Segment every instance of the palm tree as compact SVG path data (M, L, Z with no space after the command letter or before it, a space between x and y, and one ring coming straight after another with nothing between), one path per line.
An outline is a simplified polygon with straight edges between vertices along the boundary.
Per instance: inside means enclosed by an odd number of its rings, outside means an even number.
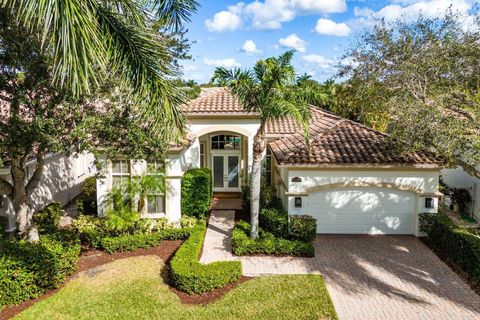
M288 51L278 57L274 57L258 61L252 69L243 70L239 69L228 70L220 67L215 70L212 82L226 84L231 88L232 92L242 103L245 110L259 115L260 121L260 126L254 138L253 151L253 160L250 184L251 202L251 238L258 238L258 230L261 176L261 163L267 144L265 129L266 123L270 120L290 116L303 125L305 135L308 135L308 120L310 116L310 107L296 83L295 72L291 62L295 51Z
M162 33L157 32L159 24L165 30L178 31L182 25L198 7L197 0L0 0L0 8L5 9L23 25L37 32L41 38L44 50L53 55L53 74L55 82L71 91L76 96L90 92L107 77L115 77L125 87L152 129L162 134L167 142L182 133L185 121L179 109L184 97L183 93L175 87L169 79L177 75L177 71L173 65Z

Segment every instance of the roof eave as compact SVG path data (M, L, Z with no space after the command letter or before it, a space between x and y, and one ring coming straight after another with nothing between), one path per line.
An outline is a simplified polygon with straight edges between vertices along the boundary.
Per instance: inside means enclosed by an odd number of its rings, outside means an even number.
M210 118L222 118L227 117L232 118L230 117L239 118L252 118L254 119L259 117L258 114L249 113L243 112L206 112L200 113L202 112L194 113L186 113L186 117L189 119L194 119L203 118L201 119Z
M373 163L353 164L333 164L329 163L313 164L291 164L289 163L287 164L279 162L278 167L284 167L290 169L297 169L295 168L304 169L408 169L439 170L444 167L439 164L428 163L412 164L407 163L403 164L377 164Z

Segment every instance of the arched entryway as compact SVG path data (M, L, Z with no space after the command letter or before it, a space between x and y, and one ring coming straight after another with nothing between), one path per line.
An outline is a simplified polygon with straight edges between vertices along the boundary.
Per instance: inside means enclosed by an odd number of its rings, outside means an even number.
M241 134L229 131L214 131L199 137L200 149L200 166L212 169L213 187L213 192L240 192L242 184L246 178L247 170L247 160L248 138Z

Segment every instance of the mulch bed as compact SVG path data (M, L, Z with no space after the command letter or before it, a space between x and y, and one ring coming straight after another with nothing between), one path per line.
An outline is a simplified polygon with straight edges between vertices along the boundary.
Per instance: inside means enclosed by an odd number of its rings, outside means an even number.
M463 280L468 284L473 291L480 295L480 282L473 279L469 274L465 272L453 261L445 254L440 250L434 246L429 243L424 237L421 237L420 240L426 245L448 266Z
M77 270L60 288L51 290L35 299L28 300L16 306L10 306L0 311L0 319L5 320L12 318L37 302L45 299L55 294L70 280L74 278L81 272L109 263L116 260L132 257L154 255L158 256L167 264L183 241L179 240L171 241L167 240L161 242L159 246L146 249L141 249L131 252L118 252L111 254L98 250L90 250L82 252L79 262L77 266ZM199 304L204 305L212 302L220 298L235 287L252 278L243 276L235 284L230 284L225 287L207 293L195 295L190 295L175 288L169 285L171 291L175 293L180 299L182 303L189 304ZM165 279L167 284L169 279Z

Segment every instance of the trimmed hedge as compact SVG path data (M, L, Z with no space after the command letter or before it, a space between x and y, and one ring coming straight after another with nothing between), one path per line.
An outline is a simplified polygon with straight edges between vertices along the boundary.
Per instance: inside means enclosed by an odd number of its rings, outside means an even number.
M311 242L315 240L316 234L316 219L307 215L298 216L300 215L294 215L290 216L290 223L289 220L288 212L281 208L266 208L261 210L259 220L260 226L266 231L273 234L275 237L306 242Z
M282 238L288 238L289 234L288 229L288 212L282 209L266 208L261 210L259 217L259 223L262 228L266 231L273 234L274 236Z
M208 213L212 196L212 177L211 170L207 168L197 168L186 171L181 180L181 202L182 214L193 216L200 218L204 217Z
M236 282L242 275L241 263L238 261L228 261L214 262L207 265L203 264L198 261L202 248L206 230L206 226L205 222L200 222L192 231L189 237L177 251L170 264L170 272L173 285L180 290L191 294L195 293L199 294L223 287L228 284Z
M316 231L317 227L316 223L316 219L310 216L306 215L291 215L290 220L289 235L291 239L306 242L313 242L316 237Z
M421 214L421 231L426 234L426 241L435 248L442 252L456 263L462 270L470 275L475 281L480 281L480 236L471 232L471 231L457 226L444 214L439 213L437 214Z
M266 254L287 255L307 257L313 257L315 253L312 242L304 242L296 240L289 240L276 237L273 234L260 230L260 235L259 239L254 240L250 238L250 226L247 222L239 221L234 228L232 235L232 239L233 251L235 255L260 254Z
M133 251L140 248L147 248L157 246L162 240L183 240L187 238L193 230L190 228L183 228L181 229L169 229L148 234L142 234L126 235L114 237L105 237L100 241L100 246L105 252L112 253L122 251Z
M48 235L42 235L39 242L34 243L9 237L0 240L0 307L12 304L17 304L31 298L34 298L50 289L59 287L71 273L75 272L80 253L80 241L73 235L66 231L61 231L56 233Z

